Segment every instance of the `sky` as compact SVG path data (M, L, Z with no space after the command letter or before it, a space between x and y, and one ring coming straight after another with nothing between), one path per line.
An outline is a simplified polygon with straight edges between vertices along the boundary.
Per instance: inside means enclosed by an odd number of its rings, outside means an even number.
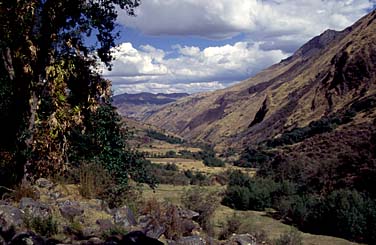
M118 46L113 50L114 59L112 71L104 70L103 75L112 81L114 94L147 92L158 93L174 93L178 92L193 93L216 90L230 86L253 76L260 71L276 63L289 56L302 45L327 29L341 30L351 25L357 20L375 8L376 0L214 0L141 0L141 4L136 10L136 17L129 16L123 11L119 11L117 20L120 37L117 41Z

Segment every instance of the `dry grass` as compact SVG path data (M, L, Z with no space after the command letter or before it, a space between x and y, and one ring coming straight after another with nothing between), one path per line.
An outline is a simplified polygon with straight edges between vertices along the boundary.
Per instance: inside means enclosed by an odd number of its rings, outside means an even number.
M192 152L198 152L202 150L200 148L184 146L179 144L170 144L166 142L156 140L152 140L154 141L148 145L145 145L140 148L139 151L148 153L159 154L164 154L168 152L169 151L174 151L177 153L184 150Z
M243 168L235 166L230 165L226 165L226 167L209 167L203 164L204 163L200 160L196 160L180 158L151 158L147 159L154 163L163 165L170 164L176 164L179 168L180 170L184 171L186 170L197 171L208 174L218 174L223 172L227 170L239 170L250 175L250 176L254 176L256 171L254 170L256 169L248 168Z

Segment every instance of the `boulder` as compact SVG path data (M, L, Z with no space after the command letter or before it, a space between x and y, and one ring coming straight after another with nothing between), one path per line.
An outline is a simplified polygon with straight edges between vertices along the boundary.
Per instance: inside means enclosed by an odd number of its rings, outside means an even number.
M6 242L4 238L0 235L0 245L6 245Z
M23 212L19 209L12 206L6 205L0 205L0 233L4 235L10 232L15 227L17 227L23 224Z
M140 231L133 231L122 237L111 237L106 240L105 244L108 245L115 245L119 244L120 245L124 244L135 245L162 245L164 244L156 239L154 239L149 237L144 233Z
M113 215L114 223L118 225L120 225L124 227L128 227L137 225L137 223L134 215L131 209L126 206L123 206L123 207L113 210Z
M139 225L142 229L145 234L150 237L157 239L163 234L164 234L166 230L165 227L158 222L155 222L155 219L151 217L148 215L144 215L139 217Z
M188 209L184 209L180 207L178 209L179 216L182 218L187 219L192 219L199 216L199 213L196 212Z
M36 181L36 185L41 188L45 188L49 189L53 187L55 185L52 182L44 178L40 178Z
M257 241L255 237L249 234L235 234L224 244L229 245L235 244L238 245L256 245L257 243Z
M80 205L78 202L73 202L69 200L67 200L63 202L58 204L60 213L64 218L68 220L73 221L75 217L83 215L84 211L84 210Z
M198 236L191 236L187 237L183 237L179 239L176 241L169 240L168 243L168 245L205 245L206 243L206 241L202 238Z
M46 243L43 237L37 235L33 232L29 231L28 232L24 232L16 234L8 244L11 245L45 245Z
M51 211L49 207L45 204L41 203L30 198L25 197L21 199L19 205L20 209L34 217L42 217L44 218L49 216Z
M113 220L107 219L100 219L96 221L96 223L99 227L102 232L109 230L114 227L114 225L112 221Z

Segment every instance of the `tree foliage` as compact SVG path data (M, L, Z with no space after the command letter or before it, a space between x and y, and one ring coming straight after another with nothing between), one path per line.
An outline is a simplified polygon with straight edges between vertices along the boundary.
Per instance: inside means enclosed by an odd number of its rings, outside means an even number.
M140 0L24 0L10 1L0 0L0 93L1 97L0 108L0 119L6 124L1 129L0 151L2 155L12 156L11 160L23 171L18 170L19 179L24 175L30 178L56 174L75 164L81 159L100 161L118 179L125 182L130 176L146 178L144 172L139 169L143 164L139 154L128 149L125 142L127 134L123 131L119 116L110 104L111 84L98 75L98 59L109 68L112 59L111 50L115 45L115 39L119 33L114 32L118 9L134 16L134 10L139 4ZM95 44L88 45L87 39L96 40Z

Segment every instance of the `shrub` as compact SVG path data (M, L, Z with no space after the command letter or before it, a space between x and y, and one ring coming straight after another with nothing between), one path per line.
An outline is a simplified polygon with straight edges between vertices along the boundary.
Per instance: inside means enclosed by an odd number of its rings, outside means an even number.
M177 155L175 151L171 150L166 152L164 157L169 158L175 158Z
M184 223L179 215L179 211L176 206L169 203L163 203L159 202L154 198L149 200L148 200L142 204L141 214L146 215L151 219L148 221L150 224L164 226L165 230L164 234L167 239L177 239L183 236L183 227Z
M291 229L290 231L282 234L279 238L275 240L274 244L277 245L302 245L302 239L301 235L299 231L295 229Z
M80 165L79 170L80 185L79 189L80 193L83 197L90 198L96 198L100 196L110 188L112 188L115 184L112 179L111 175L101 165L94 163L84 163Z
M268 153L264 151L260 150L250 147L249 147L243 151L238 161L235 162L234 165L242 167L246 167L257 168L264 164L272 159L273 155L272 153Z
M182 197L182 203L186 208L190 209L199 213L199 215L196 220L200 225L209 235L213 235L213 227L211 221L213 215L215 211L219 205L220 198L219 197L219 193L210 191L204 188L200 187L196 187L187 190Z
M225 205L232 208L240 210L248 210L250 206L249 204L250 198L250 192L248 188L247 187L235 185L236 186L228 186L223 199L222 202Z
M35 216L35 217L28 213L25 213L23 218L23 222L26 227L33 230L37 233L43 236L50 237L58 233L58 223L55 218L51 215L49 215L46 217Z
M324 206L327 212L325 215L326 222L331 224L331 229L339 236L345 237L349 239L360 240L365 236L367 224L366 209L366 201L360 193L356 191L346 190L339 190L333 192L326 198Z
M285 190L286 186L280 183L275 182L271 179L257 177L251 178L247 175L242 173L239 171L235 171L230 174L229 179L229 183L222 202L226 205L230 207L242 210L252 209L253 210L264 210L265 208L269 208L273 206L273 203L278 202L282 195L288 190Z
M147 130L147 136L154 139L164 141L171 144L180 144L184 143L184 140L181 139L173 136L163 134L163 133L158 132L154 130Z
M20 184L15 187L13 192L10 195L13 200L17 202L19 202L23 197L27 197L31 198L35 200L38 200L40 196L38 195L40 195L37 189L29 184Z
M115 225L113 226L107 230L103 231L103 234L102 232L101 237L105 240L112 236L121 235L126 235L129 231L124 228L124 227L117 225Z
M240 217L235 213L231 216L227 217L226 222L222 230L219 235L219 239L221 240L225 240L229 238L232 234L235 234L239 232L239 230L241 223L241 217Z

